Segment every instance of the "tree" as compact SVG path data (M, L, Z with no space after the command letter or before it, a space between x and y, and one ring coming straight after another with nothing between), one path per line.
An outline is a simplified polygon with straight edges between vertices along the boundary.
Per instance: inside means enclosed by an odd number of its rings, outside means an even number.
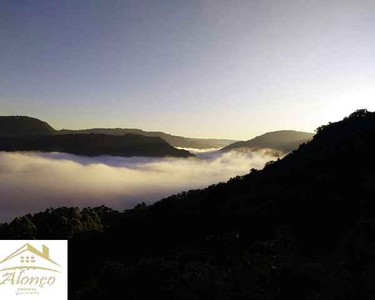
M357 110L350 115L349 118L353 119L356 118L360 118L365 116L369 113L367 109L359 109Z
M17 239L35 239L37 236L37 228L34 223L30 220L29 216L27 215L28 216L19 217L15 218L9 225L9 231L12 238Z

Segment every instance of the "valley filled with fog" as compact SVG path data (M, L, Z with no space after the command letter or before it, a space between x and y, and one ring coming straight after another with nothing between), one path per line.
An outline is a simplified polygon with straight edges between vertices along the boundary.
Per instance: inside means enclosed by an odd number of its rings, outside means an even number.
M213 184L226 181L238 175L243 175L249 172L251 168L262 169L265 163L271 160L275 160L275 153L269 150L220 152L215 149L199 150L187 149L198 157L194 158L162 158L132 157L128 158L111 156L89 157L78 156L62 153L16 152L0 152L0 223L8 221L17 216L42 211L50 207L71 206L84 207L105 205L118 210L122 210L134 207L137 203L144 202L149 204L173 194L192 189L203 188Z

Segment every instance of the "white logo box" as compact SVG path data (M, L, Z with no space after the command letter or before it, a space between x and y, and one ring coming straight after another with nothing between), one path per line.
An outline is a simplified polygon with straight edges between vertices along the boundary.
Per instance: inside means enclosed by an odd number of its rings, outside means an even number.
M27 299L44 300L68 300L68 252L66 240L0 240L0 299L9 300L18 299L29 300Z

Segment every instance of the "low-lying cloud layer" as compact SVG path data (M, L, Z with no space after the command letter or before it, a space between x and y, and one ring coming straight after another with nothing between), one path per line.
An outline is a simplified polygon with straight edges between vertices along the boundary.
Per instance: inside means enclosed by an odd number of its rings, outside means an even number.
M127 158L105 156L93 158L76 156L62 153L10 153L0 152L0 221L8 221L15 216L42 211L49 207L70 206L76 206L80 207L104 205L121 210L132 207L137 203L142 202L151 203L178 192L186 190L205 187L211 184L226 181L231 177L248 173L251 168L262 168L267 161L274 159L271 153L265 151L249 152L233 152L223 153L212 150L198 154L199 158L184 159L174 158L163 158L158 159L141 157Z

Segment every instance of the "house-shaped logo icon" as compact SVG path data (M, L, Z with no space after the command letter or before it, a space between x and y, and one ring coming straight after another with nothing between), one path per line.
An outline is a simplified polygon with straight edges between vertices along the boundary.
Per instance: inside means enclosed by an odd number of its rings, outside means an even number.
M67 264L68 254L67 240L0 240L0 299L11 300L19 300L21 295L21 299L60 300L68 300Z
M0 261L0 271L3 271L17 269L37 269L55 272L60 272L60 265L54 261L50 257L50 253L49 249L46 245L42 244L42 251L38 250L30 244L26 242L26 244L8 256L4 259Z

